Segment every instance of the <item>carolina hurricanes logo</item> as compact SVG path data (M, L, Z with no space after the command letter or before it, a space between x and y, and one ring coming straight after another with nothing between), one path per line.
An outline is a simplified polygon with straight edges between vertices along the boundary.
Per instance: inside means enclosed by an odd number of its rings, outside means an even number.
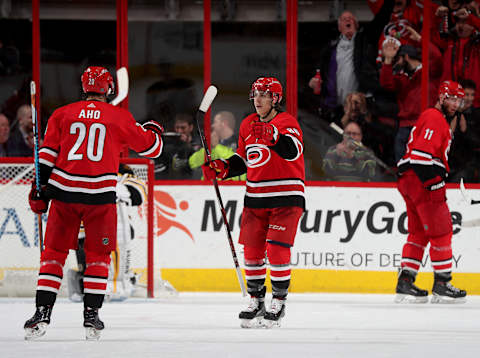
M247 163L248 167L253 168L259 167L265 165L269 161L271 157L271 153L266 145L255 144L257 145L250 145L246 147L247 156Z
M406 26L412 26L407 19L399 19L386 25L384 29L384 35L386 36L390 36L395 37L398 39L405 36L407 31L406 30Z
M155 191L154 196L155 199L154 204L154 222L156 223L155 228L155 235L159 236L163 234L173 227L183 231L194 241L193 235L191 233L185 226L175 220L179 208L182 211L188 210L189 205L187 201L180 201L177 209L177 204L172 196L166 192L160 191Z

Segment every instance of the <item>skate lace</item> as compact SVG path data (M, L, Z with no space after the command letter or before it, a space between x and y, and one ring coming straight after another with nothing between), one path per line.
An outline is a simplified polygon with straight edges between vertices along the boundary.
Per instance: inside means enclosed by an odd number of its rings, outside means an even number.
M456 293L459 293L460 291L461 290L452 285L451 284L449 281L447 284L446 282L446 287L450 290Z
M50 316L51 308L50 306L39 306L34 315L34 317L37 321L41 321L48 320Z
M275 314L279 312L282 308L284 304L284 300L273 298L275 299L272 299L270 312Z
M259 299L256 297L251 297L250 300L249 304L246 310L247 311L252 312L256 310L259 306Z
M92 321L96 321L97 319L97 318L98 311L94 309L88 310L88 309L84 311L84 318L87 320Z

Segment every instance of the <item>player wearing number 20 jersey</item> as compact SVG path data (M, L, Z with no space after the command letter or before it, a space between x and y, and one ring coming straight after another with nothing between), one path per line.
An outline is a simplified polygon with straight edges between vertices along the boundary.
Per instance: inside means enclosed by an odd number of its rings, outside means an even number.
M107 286L110 252L116 248L117 232L116 195L117 173L121 151L130 148L147 157L157 158L162 152L161 126L155 122L147 122L142 126L137 123L129 112L107 103L107 95L114 91L113 79L106 69L101 67L88 67L80 79L87 99L57 109L49 119L43 145L39 154L41 188L33 187L29 197L32 210L38 214L45 212L51 199L45 236L45 247L41 254L36 296L36 311L33 317L25 322L26 339L33 339L44 335L62 281L63 269L69 250L78 248L78 233L82 221L85 229L85 241L84 245L86 265L83 282L84 296L84 324L87 339L98 339L104 326L98 315L98 310L102 307Z
M57 109L49 119L44 142L40 152L40 160L43 185L48 177L47 196L65 202L95 204L115 203L115 190L120 154L125 148L131 148L141 155L153 158L158 157L162 150L162 141L160 136L152 131L146 129L136 122L132 115L128 111L103 102L90 100L77 102Z

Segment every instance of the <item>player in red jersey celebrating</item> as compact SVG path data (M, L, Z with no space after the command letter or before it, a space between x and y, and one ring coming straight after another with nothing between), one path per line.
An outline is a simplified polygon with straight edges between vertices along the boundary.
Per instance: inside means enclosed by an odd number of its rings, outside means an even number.
M235 154L227 160L217 159L202 166L206 180L216 178L223 179L247 173L246 189L239 241L244 246L245 274L251 300L248 308L240 313L241 327L248 328L261 323L268 327L279 324L285 313L285 303L290 283L290 250L294 243L299 220L305 208L304 187L305 172L304 165L302 132L296 119L288 113L281 111L282 87L279 81L272 77L260 77L252 85L250 96L257 112L246 117L240 125L238 148ZM266 311L264 301L266 290L265 284L266 272L265 252L268 258L273 295L270 309Z
M51 316L52 309L61 284L64 264L70 249L76 249L80 224L83 220L86 236L84 247L86 256L86 267L84 281L84 326L87 332L87 339L98 339L104 325L97 313L102 304L106 290L111 251L115 250L117 229L116 200L117 171L119 166L120 153L128 147L147 157L156 158L161 154L163 145L161 137L162 128L157 122L147 122L143 126L137 123L130 112L107 103L107 96L114 92L114 83L111 74L104 67L88 67L81 77L82 87L87 99L58 108L49 119L44 141L39 153L41 196L34 186L29 196L30 206L35 213L46 213L50 199L51 203L45 236L45 248L42 253L36 295L36 313L25 323L26 339L33 339L44 335Z
M448 153L452 137L449 123L455 115L465 94L462 88L458 83L451 81L444 81L439 88L439 98L434 108L430 108L424 111L411 131L405 155L398 163L400 177L398 181L398 188L406 203L407 210L409 235L403 248L401 266L396 289L396 302L417 302L424 303L428 301L428 291L420 289L413 284L421 264L426 246L430 243L430 256L434 273L434 279L432 303L455 302L465 302L466 292L451 285L452 255L452 226L451 215L446 202L446 190L444 181L449 172L448 159Z

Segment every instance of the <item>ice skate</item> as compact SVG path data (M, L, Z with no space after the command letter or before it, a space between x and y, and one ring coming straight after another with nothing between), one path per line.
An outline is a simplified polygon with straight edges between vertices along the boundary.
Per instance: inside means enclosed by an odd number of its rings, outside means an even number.
M86 331L86 340L97 340L100 338L101 332L104 328L104 323L100 319L98 313L98 309L90 308L88 307L84 309L84 321L83 325Z
M249 303L248 307L244 310L240 312L239 317L241 321L241 328L257 328L262 326L262 319L265 314L265 310L264 297L256 297L252 296Z
M414 283L414 276L404 272L401 272L397 283L396 290L396 295L394 301L396 303L428 303L428 291L418 288Z
M453 286L450 282L440 281L435 281L432 291L432 296L431 303L466 303L466 291L457 288Z
M34 313L33 317L26 321L24 325L25 333L25 340L33 340L41 337L46 334L47 327L49 324L52 310L52 306L40 306L36 308L36 312Z
M265 313L263 321L264 327L267 328L280 327L281 323L281 319L285 316L285 299L273 298L271 304L270 310Z

